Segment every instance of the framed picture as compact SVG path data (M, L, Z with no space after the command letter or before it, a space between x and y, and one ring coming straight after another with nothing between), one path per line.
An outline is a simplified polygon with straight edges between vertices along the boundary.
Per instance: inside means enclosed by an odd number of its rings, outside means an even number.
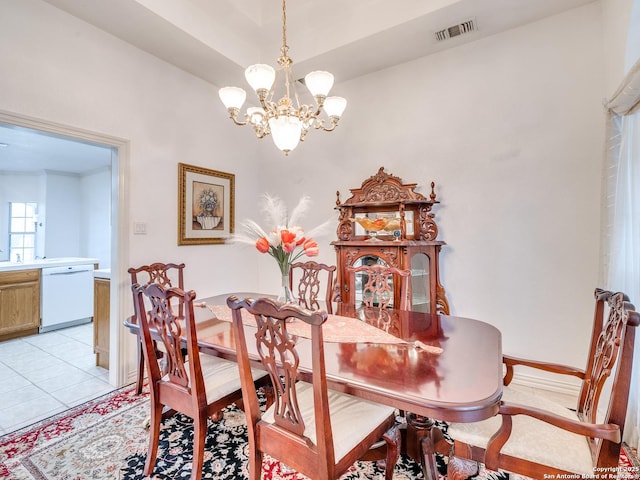
M234 232L234 211L235 175L205 168L179 163L179 205L178 220L179 226L178 245L215 244L222 244Z

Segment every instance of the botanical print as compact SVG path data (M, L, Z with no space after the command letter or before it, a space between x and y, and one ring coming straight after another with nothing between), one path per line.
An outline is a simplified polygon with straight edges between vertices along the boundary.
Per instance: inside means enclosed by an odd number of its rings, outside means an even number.
M234 230L234 210L235 174L179 163L178 176L178 245L217 244L221 244L231 237Z
M195 181L192 183L193 192L192 196L193 202L193 230L224 230L224 187L220 185Z

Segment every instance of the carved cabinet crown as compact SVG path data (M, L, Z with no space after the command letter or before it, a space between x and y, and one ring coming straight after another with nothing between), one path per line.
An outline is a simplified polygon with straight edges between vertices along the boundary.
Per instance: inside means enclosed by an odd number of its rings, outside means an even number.
M338 240L346 241L365 238L361 235L357 235L355 230L354 217L360 214L371 216L379 214L388 215L395 213L400 220L400 234L396 239L404 240L408 239L413 240L434 241L438 235L438 226L431 211L434 204L440 203L436 200L435 183L431 181L431 192L428 199L421 194L415 191L417 183L406 184L399 178L384 171L384 167L380 167L377 173L363 182L360 188L350 189L351 197L341 203L339 190L336 194L336 207L339 211L339 221L337 229ZM394 233L390 232L386 235L390 236Z

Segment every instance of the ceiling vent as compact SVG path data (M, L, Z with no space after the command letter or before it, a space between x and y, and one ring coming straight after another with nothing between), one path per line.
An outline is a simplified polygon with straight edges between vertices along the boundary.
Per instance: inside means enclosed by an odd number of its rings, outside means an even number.
M471 19L464 22L457 24L436 32L435 37L437 41L442 41L465 34L472 32L477 30L476 22L475 19Z

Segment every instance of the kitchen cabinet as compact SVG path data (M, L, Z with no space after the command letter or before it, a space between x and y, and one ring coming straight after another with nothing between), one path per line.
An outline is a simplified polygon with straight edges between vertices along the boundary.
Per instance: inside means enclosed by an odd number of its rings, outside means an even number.
M381 167L377 174L365 180L359 188L351 189L351 197L342 203L337 191L336 208L339 212L339 223L337 229L338 240L333 242L337 258L337 294L343 303L349 302L351 288L355 288L356 301L361 297L362 279L356 278L355 285L349 285L348 267L377 264L403 269L412 270L409 285L409 299L412 310L432 313L449 314L449 304L439 278L439 253L445 242L437 240L438 227L431 209L436 205L435 183L431 183L429 199L414 190L417 184L404 184L401 179L388 173ZM394 297L392 304L398 306L400 297L400 285L393 285Z
M40 322L40 269L26 269L22 270L0 272L0 341L38 333Z
M100 275L100 271L96 271L94 279L94 314L93 318L94 326L94 352L96 355L96 365L108 369L109 367L109 347L110 325L110 279Z

